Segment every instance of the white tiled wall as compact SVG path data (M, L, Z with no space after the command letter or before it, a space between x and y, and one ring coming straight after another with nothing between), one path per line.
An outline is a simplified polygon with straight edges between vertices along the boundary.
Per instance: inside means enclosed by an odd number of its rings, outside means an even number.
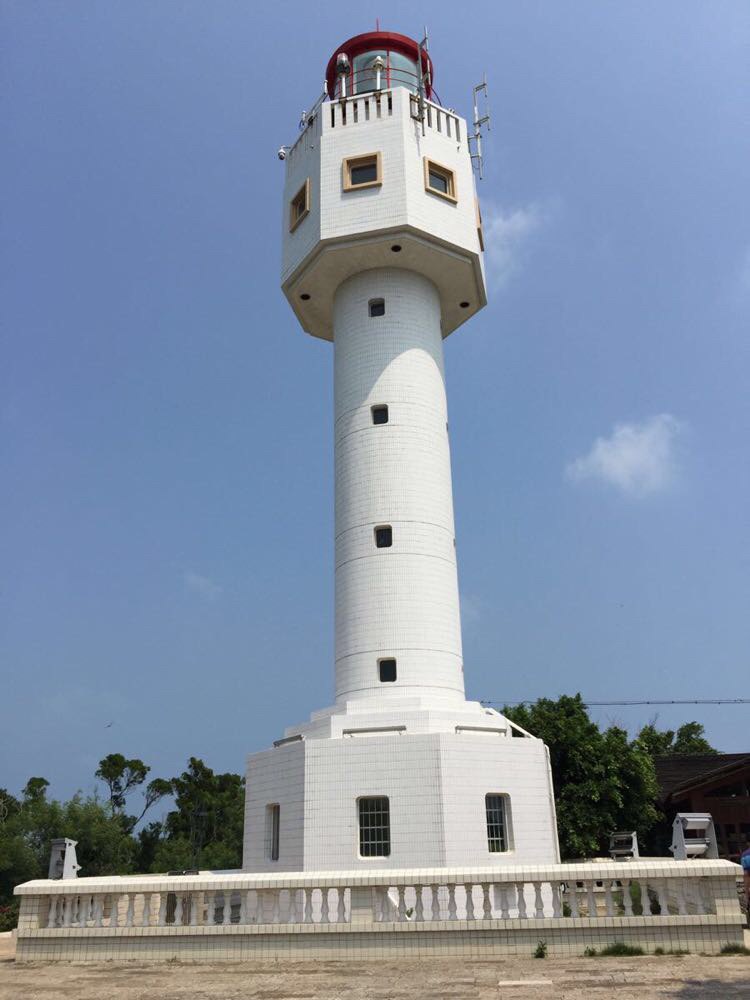
M421 276L405 270L371 270L347 280L337 291L334 314L334 370L336 489L336 699L372 693L384 698L402 694L404 688L463 690L460 624L439 299L434 286ZM377 660L395 656L398 666L397 682L384 685L378 679ZM375 548L374 528L385 523L393 527L393 546ZM370 406L378 403L389 405L389 423L373 425ZM369 317L368 301L384 298L385 316Z

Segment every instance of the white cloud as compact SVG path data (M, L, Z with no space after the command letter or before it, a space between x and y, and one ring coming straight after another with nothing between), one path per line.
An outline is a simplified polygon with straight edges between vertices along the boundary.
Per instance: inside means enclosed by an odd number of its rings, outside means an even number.
M616 424L610 437L596 439L588 454L575 460L566 467L566 475L573 481L598 480L613 486L632 497L642 497L663 491L671 485L676 471L675 440L683 425L670 414L658 414L639 423Z
M521 207L506 209L491 202L484 202L483 207L483 225L487 267L490 277L495 285L501 287L505 285L521 265L531 237L548 221L550 212L540 204L533 202Z
M223 588L218 584L206 577L191 570L187 570L183 575L183 581L187 589L209 601L214 601L220 597L223 592Z

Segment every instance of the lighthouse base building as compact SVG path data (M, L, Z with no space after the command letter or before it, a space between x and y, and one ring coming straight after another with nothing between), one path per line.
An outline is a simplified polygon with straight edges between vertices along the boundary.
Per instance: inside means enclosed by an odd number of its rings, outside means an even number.
M443 340L486 304L482 228L465 120L433 100L434 68L425 50L406 36L378 31L348 40L331 58L327 73L327 99L306 118L302 137L285 153L282 288L305 331L334 345L335 530L335 704L285 732L271 749L251 756L247 768L244 870L309 872L555 863L559 860L552 784L546 746L495 711L465 699Z
M417 700L404 699L384 713L362 701L318 713L307 727L293 729L273 748L249 757L243 869L250 871L350 871L380 868L428 868L552 863L559 860L551 779L546 747L538 738L515 738L506 718L477 704L421 706Z

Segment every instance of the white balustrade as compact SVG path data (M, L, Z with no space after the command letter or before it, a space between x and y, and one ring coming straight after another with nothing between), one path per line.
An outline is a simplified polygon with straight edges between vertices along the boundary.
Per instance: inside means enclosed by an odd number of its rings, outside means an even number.
M440 922L440 931L459 933L474 925L529 928L542 919L551 927L569 928L579 942L587 927L605 920L622 928L652 926L666 935L676 919L691 927L704 916L707 926L719 920L739 920L733 866L721 861L647 863L642 861L550 866L545 868L450 871L450 879L441 870L369 872L363 886L361 873L269 875L207 873L191 876L120 877L36 882L21 887L21 923L18 936L48 935L81 936L186 935L202 933L255 932L277 924L281 933L294 934L314 930L331 933L350 923L356 931L378 923L382 932L397 931L402 924L427 925Z

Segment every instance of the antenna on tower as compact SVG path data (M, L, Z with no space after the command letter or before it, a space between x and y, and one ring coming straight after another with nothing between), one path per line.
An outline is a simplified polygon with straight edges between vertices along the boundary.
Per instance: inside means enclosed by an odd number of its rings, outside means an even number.
M426 102L428 92L431 92L431 81L428 32L425 25L423 38L418 45L417 88L417 115L411 115L421 122L423 137L425 134Z
M485 124L489 132L491 116L489 104L487 80L484 74L482 83L473 88L473 121L474 133L468 137L470 154L473 167L477 172L480 180L483 179L482 129Z

